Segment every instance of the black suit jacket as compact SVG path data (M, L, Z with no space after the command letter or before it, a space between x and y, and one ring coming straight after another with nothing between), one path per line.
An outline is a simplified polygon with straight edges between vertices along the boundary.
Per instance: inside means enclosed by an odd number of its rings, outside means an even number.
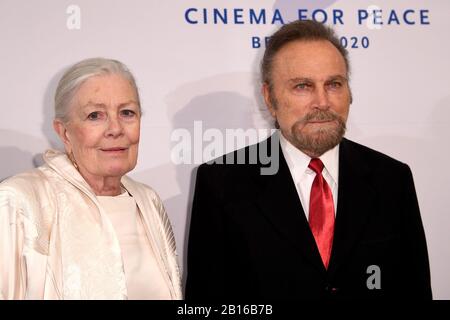
M205 300L256 299L333 299L420 298L431 299L430 272L425 236L411 172L408 166L385 155L343 138L340 145L339 164L338 198L332 254L328 271L323 265L286 162L279 146L279 171L273 175L261 175L262 163L250 164L202 164L198 170L191 221L188 248L188 272L185 295L187 299ZM246 155L260 148L260 144L234 152L235 160L239 153Z

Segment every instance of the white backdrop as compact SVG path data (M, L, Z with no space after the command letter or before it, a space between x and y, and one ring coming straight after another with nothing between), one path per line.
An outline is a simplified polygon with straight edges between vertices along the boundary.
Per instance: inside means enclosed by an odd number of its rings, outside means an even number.
M350 112L347 137L380 151L409 164L413 171L428 243L431 266L433 291L435 299L450 299L450 220L449 209L450 171L446 170L450 159L449 141L450 137L450 44L448 40L450 0L396 1L380 0L363 1L215 0L160 1L152 0L45 0L37 1L15 0L0 0L0 77L1 99L0 134L0 180L41 163L41 154L48 147L62 147L52 130L53 96L57 81L66 67L84 58L100 56L118 59L127 64L135 75L139 86L145 114L142 121L139 161L131 176L155 188L163 199L175 231L181 266L185 264L188 226L196 166L199 161L177 165L170 158L176 142L170 139L175 129L184 128L194 134L194 121L201 121L202 130L210 128L266 128L270 126L259 92L258 67L263 48L253 48L254 36L262 41L278 27L280 20L289 21L301 15L322 20L327 15L326 23L333 24L333 12L337 17L336 31L348 41L352 68L352 87L354 99ZM223 16L227 13L227 24L217 16L214 24L214 8ZM380 10L359 22L366 15L360 10ZM195 139L191 148L201 147Z

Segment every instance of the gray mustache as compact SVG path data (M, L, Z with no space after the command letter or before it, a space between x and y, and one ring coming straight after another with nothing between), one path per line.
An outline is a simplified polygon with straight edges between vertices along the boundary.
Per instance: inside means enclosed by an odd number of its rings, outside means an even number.
M339 120L340 116L337 114L331 111L316 111L309 113L300 120L301 122L318 121L328 121Z

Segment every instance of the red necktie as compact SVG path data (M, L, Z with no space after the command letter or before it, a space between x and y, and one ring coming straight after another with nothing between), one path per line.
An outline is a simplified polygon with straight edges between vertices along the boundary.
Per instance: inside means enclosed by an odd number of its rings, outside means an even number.
M316 174L312 187L310 195L309 218L310 227L313 234L325 268L328 268L331 252L333 240L335 215L334 212L334 204L331 190L326 181L321 174L324 166L321 160L317 158L313 158L310 163L309 166Z

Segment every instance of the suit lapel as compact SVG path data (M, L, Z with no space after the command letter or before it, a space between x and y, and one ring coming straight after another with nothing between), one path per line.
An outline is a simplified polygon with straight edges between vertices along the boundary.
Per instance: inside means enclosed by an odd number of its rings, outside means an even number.
M371 186L370 172L365 162L349 142L344 138L340 145L339 165L338 200L332 254L329 270L331 276L342 263L346 260L357 243L363 232L367 223L368 218L374 206L374 192Z
M325 272L315 241L306 218L294 183L280 146L278 146L279 150L279 169L277 173L273 175L259 175L260 183L262 189L259 197L257 201L262 212L271 223L275 229L293 245L315 266Z

